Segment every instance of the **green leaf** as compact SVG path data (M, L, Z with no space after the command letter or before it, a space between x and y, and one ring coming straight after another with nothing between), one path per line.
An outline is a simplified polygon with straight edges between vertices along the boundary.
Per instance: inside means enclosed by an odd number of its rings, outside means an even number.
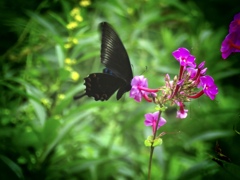
M30 98L29 100L30 102L34 108L36 114L39 120L41 126L43 126L45 124L46 116L46 111L44 107L40 102L35 100L36 99ZM40 100L40 99L44 97L44 95L40 90L29 84L25 83L26 90L28 94Z
M151 146L155 147L161 145L162 143L162 139L161 138L157 138L153 140L153 136L151 135L152 136L148 136L148 137L144 142L145 146L150 147Z
M156 138L158 139L154 139L153 143L153 147L154 147L158 146L162 144L162 139L160 138Z
M29 17L33 18L35 20L44 27L49 31L47 32L51 32L52 35L58 35L58 33L55 28L53 24L45 19L45 18L42 17L36 13L34 13L29 11L25 12L29 15Z
M185 146L187 146L187 147L192 145L193 143L197 141L210 140L215 139L221 137L227 137L233 135L233 132L231 131L208 131L210 132L205 132L201 134L196 135L198 136L192 137L187 143L186 141Z
M65 58L64 53L60 45L56 45L55 48L56 53L59 65L60 68L63 68L64 64L64 60Z
M89 110L81 113L80 114L78 109L75 110L77 111L73 113L73 112L68 115L69 116L63 117L63 120L64 124L63 124L61 129L59 130L58 134L53 141L49 144L48 145L46 149L41 156L40 161L43 162L48 155L60 142L66 135L76 124L80 122L81 128L79 129L82 129L88 125L91 121L82 121L82 119L83 119L91 113L93 111Z
M7 157L2 155L0 155L0 159L15 173L19 179L24 179L23 173L22 170L17 164Z

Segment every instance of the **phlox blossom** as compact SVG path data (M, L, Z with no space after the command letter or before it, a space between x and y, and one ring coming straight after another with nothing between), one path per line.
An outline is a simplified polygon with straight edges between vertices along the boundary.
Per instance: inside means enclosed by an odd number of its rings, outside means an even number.
M145 114L145 120L144 122L146 126L152 126L153 132L153 133L162 126L166 123L166 120L162 117L161 116L157 127L157 123L159 114L158 110L157 112Z

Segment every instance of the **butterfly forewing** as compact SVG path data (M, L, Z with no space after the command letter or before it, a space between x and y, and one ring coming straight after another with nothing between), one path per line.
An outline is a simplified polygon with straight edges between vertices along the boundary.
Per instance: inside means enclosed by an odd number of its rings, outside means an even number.
M105 22L104 22L100 24L100 25L102 33L101 56L101 62L114 73L114 74L128 83L130 83L133 76L131 67L128 55L124 46L117 34L109 24Z

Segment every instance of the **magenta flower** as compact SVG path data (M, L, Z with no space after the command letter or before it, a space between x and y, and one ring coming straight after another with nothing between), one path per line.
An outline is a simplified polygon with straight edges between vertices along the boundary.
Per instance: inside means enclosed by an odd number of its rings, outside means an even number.
M175 117L182 119L186 118L187 116L187 114L188 110L186 109L184 109L184 104L181 102L177 102L177 104L180 108L177 112L177 116Z
M186 109L181 109L183 110L179 109L177 112L177 113L176 117L182 119L186 118L187 116L187 114L188 110Z
M204 60L203 62L202 62L199 64L197 69L193 68L189 67L191 68L187 68L187 71L189 75L191 80L194 80L196 85L198 85L200 80L199 79L200 77L205 75L207 70L207 68L204 68L205 62Z
M229 33L225 38L222 43L221 48L220 50L222 54L222 58L225 59L232 53L236 52L240 52L240 13L239 13L234 16L234 20L230 23L229 28Z
M203 91L206 95L210 97L211 100L215 100L214 99L216 95L217 93L218 95L218 88L214 83L214 79L210 76L203 76L201 77L200 78L200 82L203 89Z
M205 65L205 61L201 62L198 66L198 70L199 69L203 70Z
M207 68L205 68L205 61L201 62L198 66L198 71L199 77L204 76L206 74Z
M198 70L194 68L188 67L190 68L187 68L188 73L190 77L190 79L194 79L196 77Z
M147 88L148 87L148 83L146 78L143 77L145 76L136 76L132 79L131 83L132 89L131 87L130 93L130 97L135 99L138 103L139 102L142 100L142 96L143 96L145 92L142 92L139 88L139 87L143 87Z
M145 76L136 76L132 79L131 83L132 89L131 87L130 93L130 97L135 99L138 103L139 102L142 100L142 97L149 102L153 101L148 97L148 94L151 94L152 97L156 97L155 91L156 92L160 91L157 89L149 89L148 87L148 83L146 78L143 77Z
M201 70L200 73L201 75L205 75L207 70L207 68L205 68Z
M220 50L222 54L222 58L225 59L232 53L235 52L240 52L240 31L234 31L227 35L222 43L221 48Z
M154 134L156 130L158 129L166 123L166 120L163 118L161 116L158 124L158 127L157 124L159 114L158 110L157 112L145 114L145 120L144 122L146 126L152 126L153 131L153 135ZM157 126L157 128L155 127Z
M172 54L177 61L179 61L180 65L185 67L188 66L195 68L196 66L195 60L196 58L192 55L190 53L188 49L181 47L183 48L180 48L173 52Z
M209 96L211 100L214 100L216 95L218 94L218 88L214 83L214 81L212 77L207 75L208 76L200 76L199 79L199 84L197 83L198 84L198 88L201 87L203 88L200 92L196 93L197 94L186 96L189 98L198 98L204 94L204 93L208 96Z
M240 29L240 13L239 13L234 16L234 20L230 23L229 29L229 33L231 33L235 31L239 31Z

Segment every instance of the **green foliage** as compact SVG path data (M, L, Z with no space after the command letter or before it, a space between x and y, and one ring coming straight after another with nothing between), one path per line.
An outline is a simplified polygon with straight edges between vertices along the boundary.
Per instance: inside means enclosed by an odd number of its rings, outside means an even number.
M73 96L84 90L83 78L92 72L101 72L102 67L99 60L100 52L100 34L98 30L98 24L103 21L109 22L119 34L129 54L135 75L144 74L149 80L149 87L156 88L163 84L165 73L169 73L171 77L178 73L178 64L171 55L172 51L180 47L191 49L191 53L195 55L198 63L205 59L209 74L214 77L219 88L218 100L212 101L208 97L203 97L188 104L189 114L187 119L183 120L176 119L176 109L167 108L163 115L167 123L161 130L167 132L162 138L163 144L157 147L153 157L152 174L152 179L224 179L232 177L239 168L238 134L233 131L233 125L239 133L239 94L237 90L238 86L240 68L237 62L238 55L234 55L224 62L221 58L220 46L229 24L217 27L206 20L200 8L192 1L182 2L178 0L165 0L157 1L153 0L125 1L116 0L110 1L69 1L61 0L45 1L26 5L23 1L18 1L22 6L10 16L12 9L3 10L0 16L4 14L10 18L2 18L3 25L16 37L14 43L1 45L6 50L1 56L0 61L1 65L0 88L1 93L0 114L0 154L1 179L119 179L147 179L147 171L149 156L149 148L144 145L144 141L151 133L151 128L143 126L145 112L155 112L155 107L146 103L136 103L126 95L118 102L114 95L108 102L96 102L92 99L86 97L78 101L73 101ZM234 164L228 163L228 172L211 159L215 156L214 145L217 140ZM6 6L12 1L4 2L0 4ZM233 17L233 13L227 16Z

